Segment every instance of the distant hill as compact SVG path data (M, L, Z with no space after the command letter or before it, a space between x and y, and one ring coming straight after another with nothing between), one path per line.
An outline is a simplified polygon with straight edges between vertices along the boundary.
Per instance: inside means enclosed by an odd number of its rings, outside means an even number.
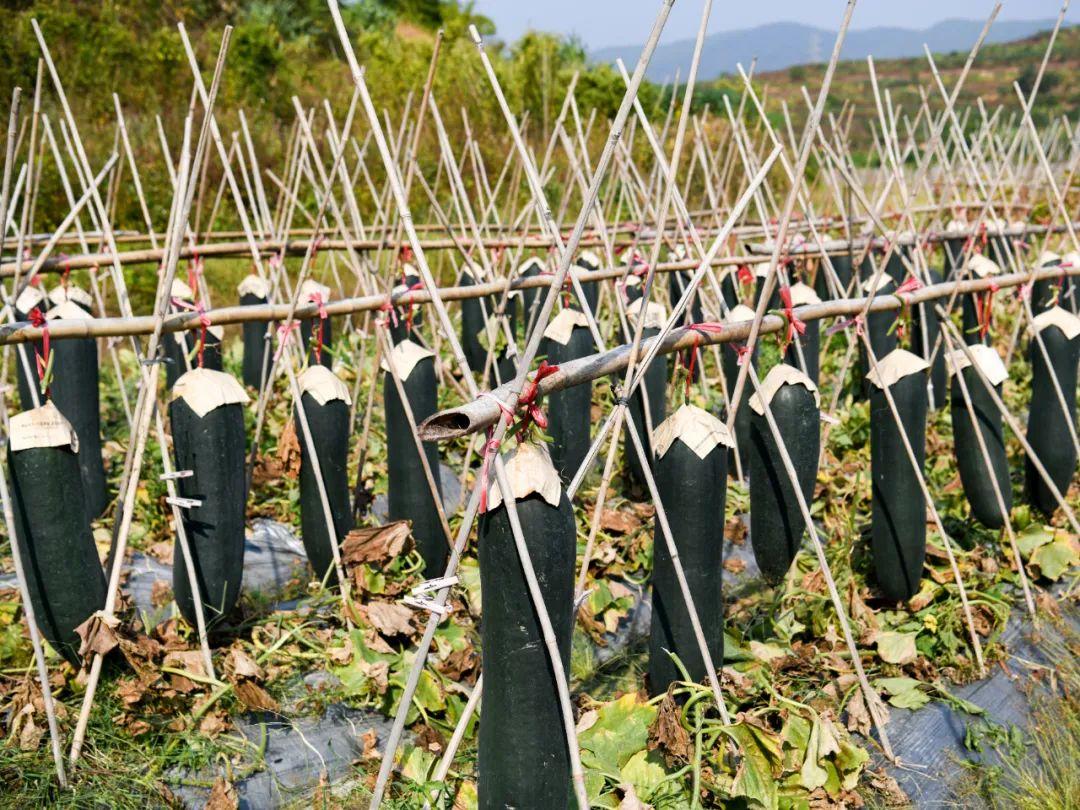
M735 72L738 62L748 68L756 55L758 71L774 71L797 65L825 62L830 57L836 34L834 30L793 23L775 23L748 29L718 33L707 36L702 56L699 78L708 79ZM922 30L893 27L879 27L849 31L842 52L842 59L863 59L870 54L879 59L920 56L925 42L935 54L969 50L985 22L973 20L951 19ZM691 38L661 45L656 51L648 71L648 77L657 82L672 81L677 71L684 77L689 65L694 43ZM999 43L1021 39L1053 28L1054 19L1025 21L997 21L991 29L986 42ZM621 57L628 67L637 61L642 45L603 48L589 55L596 62L612 62Z
M1012 82L1018 82L1025 91L1030 90L1048 42L1049 32L1016 41L987 45L981 51L958 100L959 109L964 109L982 98L989 115L1000 105L1007 119L1019 108ZM1073 26L1060 32L1040 90L1034 112L1034 119L1042 126L1052 117L1066 116L1073 121L1080 112L1080 84L1071 78L1080 74L1080 26ZM847 61L838 65L826 107L827 112L836 113L850 104L856 124L849 133L856 150L871 148L872 140L868 121L877 119L874 98L865 61ZM767 110L777 126L784 124L780 106L786 101L793 114L801 118L806 111L801 89L805 85L813 90L820 86L825 67L820 63L755 74L755 84L767 90ZM881 90L888 90L894 103L908 115L915 115L920 105L919 88L933 88L934 82L925 56L898 59L874 59ZM736 101L743 87L738 77L727 76L701 83L695 94L695 103L723 114L723 95ZM966 46L963 51L934 55L945 86L952 88L958 80L967 52ZM930 93L937 109L941 107L936 90Z

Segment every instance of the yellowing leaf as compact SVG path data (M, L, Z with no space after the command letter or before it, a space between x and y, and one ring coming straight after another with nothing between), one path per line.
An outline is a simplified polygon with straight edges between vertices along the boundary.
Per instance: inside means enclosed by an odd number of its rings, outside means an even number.
M1039 546L1031 555L1029 565L1037 567L1043 577L1055 581L1080 561L1080 549L1074 537L1060 533L1053 542Z
M878 653L882 660L888 663L901 665L914 661L917 655L916 642L917 633L905 633L886 631L877 633L876 640Z

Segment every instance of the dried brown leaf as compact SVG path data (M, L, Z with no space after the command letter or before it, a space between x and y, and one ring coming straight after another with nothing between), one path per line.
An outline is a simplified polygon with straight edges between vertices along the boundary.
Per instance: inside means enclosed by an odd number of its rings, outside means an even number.
M623 534L629 534L641 526L641 519L628 510L603 509L600 520L600 528L604 531Z
M152 584L151 601L152 605L156 607L161 607L170 603L173 599L173 592L169 583L164 580L157 580Z
M618 810L652 810L652 805L642 802L636 793L634 788L631 784L627 783L619 786L623 793L623 798L618 806Z
M480 664L480 657L472 645L462 649L453 651L437 666L440 672L454 682L474 684L477 678Z
M157 678L158 668L156 662L163 651L162 645L144 634L139 633L132 637L124 636L119 637L119 645L122 655L141 680L151 683Z
M278 711L279 705L264 689L252 680L240 680L234 684L234 692L247 709L251 711Z
M118 681L117 686L116 693L123 703L129 707L138 704L144 697L148 687L142 680L133 678L125 678Z
M872 727L872 719L866 705L861 689L856 689L847 704L847 717L846 726L848 730L858 733L869 739Z
M231 784L220 777L214 784L204 810L238 810L238 799L235 790Z
M79 655L86 656L91 653L105 655L119 645L116 629L119 625L119 620L114 616L107 616L100 612L96 612L74 630L81 640Z
M415 739L415 745L420 748L437 754L442 752L445 747L445 741L439 732L427 725L421 725Z
M271 483L278 482L285 477L285 466L280 460L274 457L259 455L254 468L252 477L253 485L260 486Z
M656 718L649 731L648 750L661 750L671 765L674 761L687 762L693 755L693 746L689 734L680 722L679 712L670 689L660 704Z
M241 648L234 646L230 650L225 659L223 667L227 678L234 682L240 679L253 679L260 680L264 679L265 674L261 667Z
M734 517L726 522L724 534L726 539L736 545L743 545L745 541L748 531L746 523L738 517Z
M368 760L378 760L382 758L377 748L378 738L374 728L370 728L361 735L362 750L361 759Z
M287 477L294 479L298 477L301 464L301 451L294 420L290 419L280 434L277 449L277 457L283 468L283 474Z
M341 545L342 562L347 566L363 564L385 565L412 548L411 528L408 521L394 521L383 526L355 529L347 534Z
M210 713L203 717L199 725L199 732L208 738L213 738L226 731L229 726L225 718L215 713Z
M733 574L739 574L745 571L747 567L746 563L743 559L735 557L729 557L723 561L723 568Z
M23 751L33 751L38 749L45 732L44 727L37 725L34 721L32 706L26 705L19 717L18 732L19 748Z
M173 565L174 543L171 541L159 541L151 545L147 550L147 554L162 563L168 565Z
M357 608L365 620L380 633L388 638L400 635L410 636L414 631L412 620L414 614L412 610L406 606L387 602L373 602Z
M199 677L206 677L207 673L204 664L201 651L197 650L180 650L167 653L163 661L163 666L183 671ZM200 684L181 674L170 673L170 685L179 692L188 693L202 688Z

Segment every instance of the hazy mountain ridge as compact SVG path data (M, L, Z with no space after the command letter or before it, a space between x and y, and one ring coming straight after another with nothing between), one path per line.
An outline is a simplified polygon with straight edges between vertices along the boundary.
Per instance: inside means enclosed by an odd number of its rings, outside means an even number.
M699 77L704 80L735 72L738 62L748 67L756 55L758 71L772 71L792 66L828 61L835 39L835 31L797 23L773 23L753 28L716 33L707 36L702 56ZM841 55L844 60L863 59L870 54L879 59L921 56L924 42L935 53L970 49L985 22L975 20L949 19L924 29L910 29L899 27L878 27L849 31ZM672 81L677 71L684 75L688 67L694 44L693 38L660 45L657 49L648 70L649 79L660 82ZM987 43L1002 43L1024 38L1053 28L1054 19L995 22L987 37ZM629 67L636 63L642 45L607 47L589 54L595 62L612 62L620 56Z

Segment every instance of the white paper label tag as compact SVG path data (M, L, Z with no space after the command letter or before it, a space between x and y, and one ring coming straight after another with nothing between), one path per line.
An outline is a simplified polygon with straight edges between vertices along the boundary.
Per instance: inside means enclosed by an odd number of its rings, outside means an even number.
M445 605L439 605L434 599L424 596L407 596L402 599L404 604L415 609L427 611L438 615L443 618L452 612L452 607Z
M459 584L459 578L454 575L424 581L412 589L411 593L414 595L419 595L436 591Z
M194 475L193 470L179 470L159 475L159 479L164 481L181 479L190 477Z
M189 509L199 507L202 505L202 501L197 499L185 498L177 496L179 497L166 497L166 503L177 506L178 508Z

